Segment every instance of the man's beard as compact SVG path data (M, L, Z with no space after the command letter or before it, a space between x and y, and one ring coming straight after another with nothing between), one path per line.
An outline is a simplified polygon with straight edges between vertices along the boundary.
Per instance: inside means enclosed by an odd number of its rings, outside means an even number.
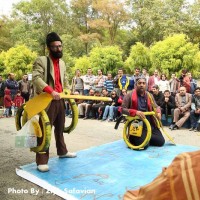
M50 50L50 53L52 57L57 59L62 58L63 54L62 51L57 52Z

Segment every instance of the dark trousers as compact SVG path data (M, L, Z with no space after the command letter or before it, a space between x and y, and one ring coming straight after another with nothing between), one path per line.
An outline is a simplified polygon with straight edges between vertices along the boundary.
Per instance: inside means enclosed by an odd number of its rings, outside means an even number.
M24 99L26 103L28 101L29 99L30 94L28 93L23 93L22 91L21 95Z
M67 153L67 150L66 145L64 141L63 130L64 130L65 118L65 107L64 100L62 99L60 100L53 100L47 112L51 126L53 126L55 127L54 132L56 142L57 154L59 155L63 155ZM49 149L44 153L36 153L36 161L37 165L46 164L48 163L49 155ZM39 146L42 142L43 138L38 138L38 144Z
M162 134L158 128L154 126L151 126L152 131L152 135L149 143L147 146L149 145L156 146L163 146L165 142L164 138ZM145 139L147 134L147 129L145 124L143 124L143 129L141 137L137 137L130 135L129 139L130 143L136 146L138 146L143 143Z
M194 110L191 110L190 113L190 115L191 127L198 128L198 122L200 119L200 114L196 114Z

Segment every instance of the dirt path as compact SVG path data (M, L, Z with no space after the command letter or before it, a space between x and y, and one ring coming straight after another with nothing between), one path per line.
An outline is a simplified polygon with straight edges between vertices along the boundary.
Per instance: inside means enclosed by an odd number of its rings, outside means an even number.
M15 124L14 118L0 118L0 137L1 135L0 144L1 151L0 170L0 198L4 200L28 200L37 200L41 199L50 200L60 200L60 198L51 194L34 184L23 179L16 175L15 169L21 166L35 161L35 155L27 149L23 148L15 148L14 142L16 133ZM122 130L123 124L120 124L119 130L114 129L114 122L102 122L94 120L84 120L80 119L78 125L76 129L73 133L69 134L65 134L65 139L67 146L70 151L77 151L91 147L118 140L122 138ZM172 131L167 128L165 129L174 137L176 142L180 144L192 145L200 147L200 137L194 132L190 132L186 129ZM56 157L56 151L54 142L54 138L52 137L50 152L50 157ZM36 195L37 190L38 194ZM69 118L66 120L70 120Z

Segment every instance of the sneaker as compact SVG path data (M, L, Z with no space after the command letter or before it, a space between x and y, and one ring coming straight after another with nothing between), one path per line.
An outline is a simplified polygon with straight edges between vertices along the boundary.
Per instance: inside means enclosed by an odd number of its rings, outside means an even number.
M196 128L193 127L192 126L189 130L190 131L192 131Z
M85 120L90 119L88 117L84 117L83 120Z
M108 122L112 122L113 120L112 119L108 119Z
M101 119L101 122L106 121L106 119Z
M49 171L49 168L47 164L42 164L44 165L38 165L37 168L40 172L45 172Z
M72 152L67 152L67 153L63 155L59 155L59 158L73 158L77 157L77 154Z
M194 127L194 132L198 132L197 126L195 129Z

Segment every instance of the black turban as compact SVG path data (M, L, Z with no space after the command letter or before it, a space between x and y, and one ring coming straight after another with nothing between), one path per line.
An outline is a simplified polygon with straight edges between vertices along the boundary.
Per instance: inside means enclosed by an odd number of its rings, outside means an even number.
M62 42L61 38L56 34L58 33L52 32L48 34L46 38L46 44L49 48L51 42L58 41L60 41L62 44Z

